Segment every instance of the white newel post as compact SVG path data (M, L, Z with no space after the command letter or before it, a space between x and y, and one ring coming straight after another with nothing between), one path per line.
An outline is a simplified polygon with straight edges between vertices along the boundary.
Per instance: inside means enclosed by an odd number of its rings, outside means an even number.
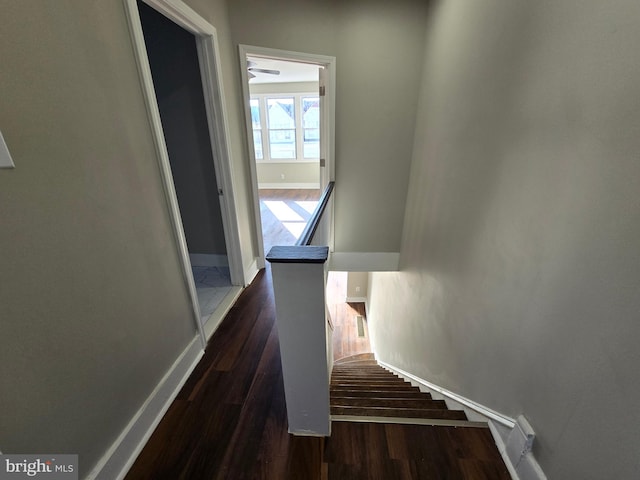
M320 246L274 246L265 259L271 263L276 310L276 320L280 346L287 410L289 432L296 435L330 436L329 385L330 378L327 344L327 328L325 298L325 265L328 255L328 247Z

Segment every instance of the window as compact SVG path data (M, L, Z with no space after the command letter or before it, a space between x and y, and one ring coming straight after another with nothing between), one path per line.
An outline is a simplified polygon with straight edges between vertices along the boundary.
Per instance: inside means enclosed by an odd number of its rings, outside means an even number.
M251 97L250 102L255 154L257 160L269 162L290 161L318 161L320 153L319 141L320 133L320 117L319 96L312 94L294 94L284 95L258 94Z
M294 98L266 98L267 103L270 157L273 159L296 159L296 141L295 102Z

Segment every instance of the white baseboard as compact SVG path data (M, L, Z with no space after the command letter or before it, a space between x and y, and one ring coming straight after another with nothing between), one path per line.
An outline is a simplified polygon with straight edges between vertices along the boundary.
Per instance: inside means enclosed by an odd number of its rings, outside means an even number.
M320 189L320 183L258 183L258 189Z
M506 446L505 441L493 422L489 422L489 427L491 431L494 441L512 479L515 480L519 480L517 473L506 453Z
M196 336L176 360L141 407L115 441L88 475L85 480L119 480L123 479L184 384L204 353L201 342L200 336Z
M523 456L516 467L516 480L547 480L546 474L545 474L532 453L529 453Z
M367 299L367 297L351 297L347 296L345 299L345 302L362 303L366 303Z
M253 262L244 270L244 287L248 286L254 279L259 272L258 263L258 258L255 258Z
M215 310L209 317L203 327L204 329L206 339L209 340L236 301L244 289L238 286L232 286L230 290Z
M470 409L488 420L494 420L511 429L515 426L516 422L513 418L509 417L460 395L432 383L403 370L379 360L377 360L380 365L396 373L400 376L424 386L428 391L435 391L452 400Z
M398 271L400 255L398 252L332 252L329 257L329 271L368 272Z
M229 267L228 259L228 255L214 254L207 254L189 253L190 260L191 266L214 267Z
M487 421L498 450L513 480L547 480L546 476L537 462L532 452L528 452L522 455L514 454L515 451L521 448L519 436L509 434L523 428L523 423L530 429L526 420L521 416L516 420L469 399L384 362L376 359L380 365L390 370L409 381L415 382L421 387L431 392L437 392L450 401L463 409L468 416L479 416ZM508 433L504 434L505 428Z

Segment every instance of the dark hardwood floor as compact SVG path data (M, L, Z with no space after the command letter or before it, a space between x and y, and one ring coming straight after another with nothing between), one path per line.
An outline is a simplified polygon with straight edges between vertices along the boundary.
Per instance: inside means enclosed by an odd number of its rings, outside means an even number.
M291 436L287 432L287 422L271 281L270 275L263 269L252 284L245 290L210 340L205 355L190 377L129 472L126 479L182 479L186 480L209 479L282 479L286 478L319 479L323 439Z
M334 422L331 438L297 437L288 434L284 393L270 271L262 270L254 281L242 294L211 339L203 357L130 470L125 479L179 480L256 479L336 480L349 479L506 479L505 470L488 429L459 428Z

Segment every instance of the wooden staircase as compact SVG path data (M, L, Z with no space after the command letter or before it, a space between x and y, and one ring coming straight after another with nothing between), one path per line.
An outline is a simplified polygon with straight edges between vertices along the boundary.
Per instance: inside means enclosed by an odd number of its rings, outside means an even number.
M486 424L475 425L479 422L469 422L465 413L460 410L449 410L444 400L434 400L429 393L425 393L377 364L372 354L361 354L339 360L334 363L330 386L331 417L333 421L338 421L416 424L424 425L477 426L486 426Z

